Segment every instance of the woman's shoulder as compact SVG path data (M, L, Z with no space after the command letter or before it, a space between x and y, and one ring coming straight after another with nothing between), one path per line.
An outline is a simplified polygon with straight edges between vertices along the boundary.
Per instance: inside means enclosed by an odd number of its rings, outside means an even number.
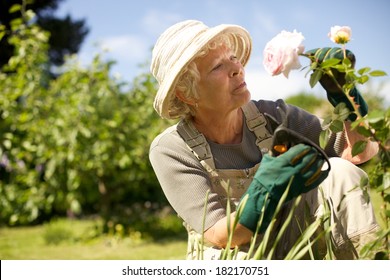
M167 128L154 138L150 146L150 154L156 154L161 155L161 153L173 155L176 154L180 154L183 156L192 156L192 154L182 137L179 134L177 128L177 123Z
M169 143L178 142L182 142L181 138L178 133L177 130L177 124L176 124L167 128L155 137L151 144L151 149L157 146L164 146L168 145L169 147Z
M149 151L149 158L152 164L155 168L160 170L179 169L183 166L195 166L198 168L202 168L202 166L183 139L179 134L177 130L177 124L167 128L154 138L150 146Z
M282 107L283 108L287 106L287 105L283 99L271 100L265 100L262 99L258 100L252 100L252 101L257 107L261 112L267 111L272 110L270 111L277 110L278 107Z
M285 112L289 109L287 109L288 105L286 104L284 100L280 99L276 100L265 100L261 99L259 100L253 100L250 102L254 103L260 113L264 114L265 113L271 116L279 122L283 121L282 120L281 111Z

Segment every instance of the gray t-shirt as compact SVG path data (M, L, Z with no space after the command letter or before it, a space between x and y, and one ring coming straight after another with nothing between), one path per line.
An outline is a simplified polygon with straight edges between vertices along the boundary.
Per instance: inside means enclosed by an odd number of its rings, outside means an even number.
M191 151L178 133L175 124L157 136L151 144L149 157L160 184L170 204L183 220L198 232L201 232L205 200L207 191L211 190L211 184L208 173ZM262 155L256 144L256 136L249 129L244 120L243 131L243 138L241 143L232 145L222 145L208 141L214 160L217 169L243 169L252 167L261 161ZM282 122L283 118L278 107L287 113L288 127L293 130L304 135L317 144L321 130L321 119L297 107L288 105L281 100L273 101L260 100L254 102L261 113L266 113L274 117L278 122ZM208 209L205 229L207 229L220 219L226 216L226 210L218 200L217 196L210 193L208 201ZM344 132L333 136L326 150L328 156L340 156L344 146Z

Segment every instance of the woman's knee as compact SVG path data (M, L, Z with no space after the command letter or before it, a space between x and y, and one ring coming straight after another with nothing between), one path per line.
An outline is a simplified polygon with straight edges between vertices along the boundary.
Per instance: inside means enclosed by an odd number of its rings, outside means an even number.
M331 169L328 177L333 177L333 181L337 179L337 182L343 182L349 184L355 183L359 183L359 185L362 178L366 178L368 177L365 171L349 161L341 158L333 157L335 158L330 158L330 161Z
M322 188L326 197L331 197L337 200L342 200L347 193L351 194L351 192L356 193L362 192L362 188L367 186L368 179L366 172L357 166L350 162L344 159L340 158L330 158L331 169L328 176L321 185Z

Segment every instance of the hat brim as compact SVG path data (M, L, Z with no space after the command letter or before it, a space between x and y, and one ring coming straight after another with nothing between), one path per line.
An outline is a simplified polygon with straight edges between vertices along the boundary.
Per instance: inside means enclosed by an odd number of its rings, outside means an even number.
M220 35L225 33L234 35L235 41L232 47L238 59L244 67L247 63L251 53L252 43L249 32L240 26L236 25L232 25L222 24L208 29L199 36L196 37L194 41L188 46L175 64L170 70L169 74L159 86L154 104L155 109L159 112L161 117L168 119L178 118L178 116L171 114L170 109L171 98L175 93L175 89L178 78L183 70L209 42Z

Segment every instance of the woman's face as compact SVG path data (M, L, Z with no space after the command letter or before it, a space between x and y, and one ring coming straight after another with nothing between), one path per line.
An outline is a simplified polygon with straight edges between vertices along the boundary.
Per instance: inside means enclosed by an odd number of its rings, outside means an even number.
M224 45L222 45L213 50L210 50L207 55L196 60L196 62L200 75L200 80L198 86L199 99L198 102L198 114L204 114L217 113L222 116L246 104L250 99L250 94L245 82L245 72L243 67L235 55L235 53Z

